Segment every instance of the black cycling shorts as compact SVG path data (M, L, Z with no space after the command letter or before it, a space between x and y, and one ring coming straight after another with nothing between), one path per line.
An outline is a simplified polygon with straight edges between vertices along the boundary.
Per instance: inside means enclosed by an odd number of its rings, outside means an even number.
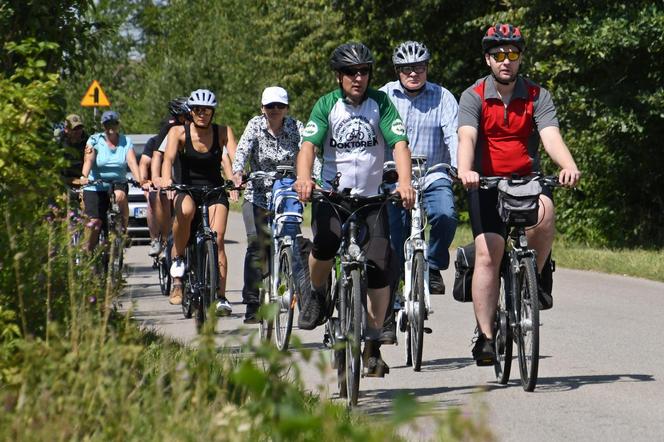
M191 194L197 207L204 201L208 207L218 204L222 204L228 208L229 206L229 201L228 196L226 191L222 190L218 190L209 194L205 196L197 192L192 192ZM177 192L176 200L182 197L180 195L188 195L189 193L181 191Z
M389 276L391 251L389 239L389 227L386 207L382 205L368 205L358 211L359 218L366 228L362 229L366 237L360 239L367 261L367 273L368 287L372 289L386 288L390 280ZM323 201L314 201L312 207L313 255L316 259L326 261L334 258L341 244L341 224L347 219L348 214L340 209L336 211L332 205Z
M84 213L89 218L95 218L103 220L105 223L110 203L110 197L107 191L103 191L83 190ZM128 183L119 183L113 185L114 190L122 190L127 196L129 192Z
M501 219L497 210L498 194L498 189L494 187L490 189L474 189L468 191L468 197L469 215L474 239L482 233L496 233L506 239L507 233L507 226ZM542 194L548 196L553 202L553 194L552 189L546 186L542 186Z

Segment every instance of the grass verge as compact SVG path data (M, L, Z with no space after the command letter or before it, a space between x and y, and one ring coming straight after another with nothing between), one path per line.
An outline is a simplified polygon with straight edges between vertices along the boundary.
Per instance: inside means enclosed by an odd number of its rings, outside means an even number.
M643 278L661 282L664 282L664 250L624 249L611 249L594 247L568 241L558 235L554 243L553 256L558 266L572 269L589 270L606 273ZM469 225L465 223L458 226L454 240L451 247L454 249L459 246L469 244L472 240L472 233Z

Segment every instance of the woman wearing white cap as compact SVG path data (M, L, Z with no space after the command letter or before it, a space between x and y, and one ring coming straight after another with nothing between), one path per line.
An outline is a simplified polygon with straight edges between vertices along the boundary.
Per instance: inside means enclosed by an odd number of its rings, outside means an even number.
M261 114L252 118L249 122L238 144L232 168L235 185L240 185L246 162L249 161L250 171L276 171L277 166L284 165L295 166L296 157L300 147L303 123L287 115L289 102L287 91L281 87L273 86L263 90L261 102ZM271 183L248 182L244 193L243 216L248 239L248 245L245 257L244 274L243 303L247 304L244 323L257 323L256 313L259 306L258 284L262 280L261 269L263 260L269 256L269 235L266 218L271 190Z

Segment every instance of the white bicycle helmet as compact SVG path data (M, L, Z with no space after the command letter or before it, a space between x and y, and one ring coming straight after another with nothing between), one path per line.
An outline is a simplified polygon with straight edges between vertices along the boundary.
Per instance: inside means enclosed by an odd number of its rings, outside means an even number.
M413 41L407 41L398 45L393 52L392 61L395 66L408 65L417 63L428 62L431 57L429 51L425 45L419 42Z
M191 93L187 101L187 105L191 108L195 106L200 106L216 108L217 104L217 101L214 93L209 90L205 89L197 89Z

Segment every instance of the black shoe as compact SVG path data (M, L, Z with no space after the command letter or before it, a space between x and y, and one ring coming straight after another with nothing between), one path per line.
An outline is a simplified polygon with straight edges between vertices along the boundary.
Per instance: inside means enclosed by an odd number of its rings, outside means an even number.
M380 348L380 342L373 340L366 340L365 343L362 355L364 370L364 376L369 377L383 377L389 373L389 367L381 357Z
M244 320L243 322L246 324L255 324L260 322L257 314L260 306L260 304L256 303L248 303L246 309Z
M496 357L495 350L494 339L489 339L482 333L480 333L475 341L475 344L472 350L472 355L476 362L477 366L489 366L493 365Z
M395 313L396 312L392 311L391 315L385 320L379 340L380 343L384 345L394 345L396 342L396 326Z
M445 294L445 286L441 275L439 270L433 269L429 269L429 290L430 294Z
M301 297L301 308L298 317L298 325L300 329L309 330L313 330L319 325L322 314L323 306L323 302L325 299L325 290L315 290L311 287L307 290L302 290Z
M553 304L553 300L552 296L543 286L540 275L538 275L537 280L537 285L539 305L539 310L547 310L552 308Z

